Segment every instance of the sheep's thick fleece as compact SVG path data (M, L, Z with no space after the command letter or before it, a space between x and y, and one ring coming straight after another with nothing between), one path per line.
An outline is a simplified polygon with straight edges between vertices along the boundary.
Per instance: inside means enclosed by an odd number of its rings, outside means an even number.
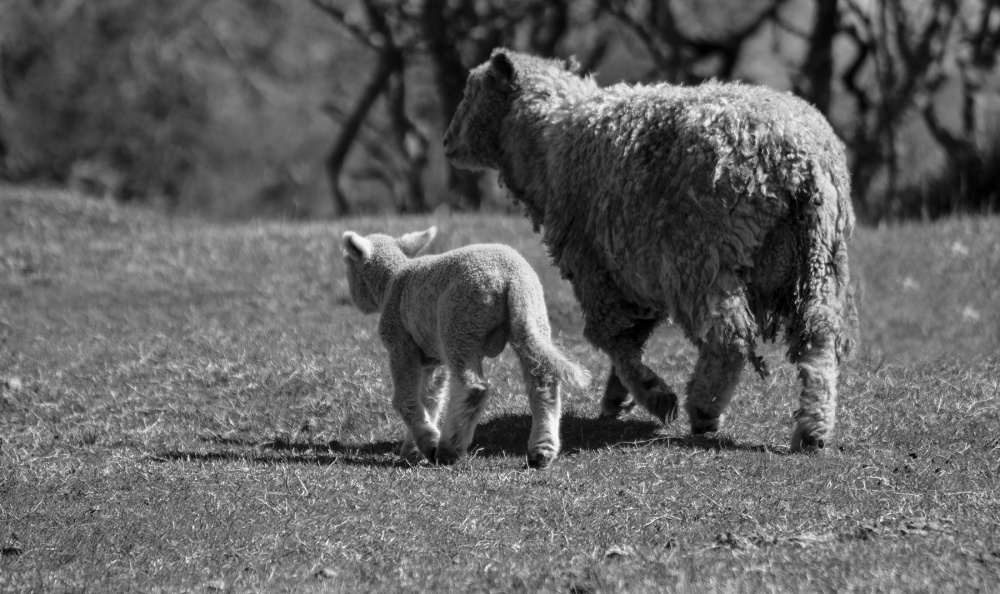
M571 282L585 315L585 336L609 354L613 365L603 401L603 414L615 415L625 406L628 393L660 419L673 418L677 410L675 391L640 361L643 347L655 326L667 317L678 323L700 351L687 391L686 409L695 433L717 430L748 359L763 373L763 361L753 352L757 338L773 339L783 330L790 360L798 364L803 385L792 449L819 450L834 430L839 360L850 351L856 332L856 314L850 289L847 246L854 222L844 148L822 114L794 95L745 84L711 82L695 86L622 84L601 88L572 61L547 60L498 48L489 61L471 71L464 98L445 136L446 154L457 167L493 168L542 236L554 263Z

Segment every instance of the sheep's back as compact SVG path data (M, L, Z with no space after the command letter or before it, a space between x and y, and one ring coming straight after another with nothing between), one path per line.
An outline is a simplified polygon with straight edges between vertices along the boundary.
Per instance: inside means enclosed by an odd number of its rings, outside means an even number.
M709 83L695 87L617 85L586 96L555 118L547 139L550 194L545 225L552 227L549 246L575 240L590 242L618 278L620 287L637 303L662 301L665 296L695 293L720 279L720 273L750 269L766 235L810 193L816 168L828 170L840 185L847 185L842 145L821 115L804 102L792 96L749 85Z

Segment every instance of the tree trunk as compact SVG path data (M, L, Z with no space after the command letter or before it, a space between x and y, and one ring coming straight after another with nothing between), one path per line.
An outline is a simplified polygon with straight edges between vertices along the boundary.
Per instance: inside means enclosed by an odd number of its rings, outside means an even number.
M806 61L803 67L803 77L799 84L798 94L815 105L818 110L825 115L829 114L833 68L833 46L834 38L839 29L839 13L838 0L817 0L816 19L810 42L810 46Z
M345 161L367 114L387 84L393 73L402 68L402 53L391 48L384 48L379 54L374 76L365 88L354 109L344 123L339 135L325 160L325 166L331 192L331 196L339 215L343 216L349 213L351 208L340 184L340 179Z
M427 164L427 140L406 114L405 92L405 71L401 68L390 77L387 96L395 146L403 161L402 180L394 183L399 201L397 207L401 213L419 213L427 211L423 182L423 172Z
M446 0L426 0L422 17L422 23L428 51L435 65L435 74L442 112L443 120L446 124L450 121L462 100L467 74L455 45L456 40L450 38L448 24ZM479 210L482 200L482 192L479 186L479 173L459 170L448 164L448 173L449 203L455 208Z

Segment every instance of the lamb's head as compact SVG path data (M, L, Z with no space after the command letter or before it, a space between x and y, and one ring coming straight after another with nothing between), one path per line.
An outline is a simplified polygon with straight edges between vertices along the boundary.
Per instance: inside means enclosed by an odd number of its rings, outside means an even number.
M380 310L388 284L394 274L404 267L409 259L417 256L424 252L437 234L437 227L432 227L424 231L409 233L397 238L381 234L362 236L352 231L347 231L343 234L341 244L347 272L348 283L352 301L364 313L374 313Z
M457 167L476 170L501 168L501 159L504 148L502 134L506 118L517 108L518 101L536 92L541 95L559 95L564 90L578 85L584 78L581 67L574 59L558 60L546 59L498 48L493 51L489 60L473 69L468 76L463 98L454 115L444 138L445 153L450 162Z

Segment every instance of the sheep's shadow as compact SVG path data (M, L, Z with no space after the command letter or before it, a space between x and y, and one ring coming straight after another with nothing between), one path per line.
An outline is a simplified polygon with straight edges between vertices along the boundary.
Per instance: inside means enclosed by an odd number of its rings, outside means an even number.
M664 435L663 426L656 422L632 418L612 419L565 415L561 419L560 433L562 441L561 455L565 456L580 452L606 449L611 447L650 446L699 450L733 450L781 454L787 453L768 445L743 443L726 436L714 435L700 435L670 436ZM478 456L489 457L498 456L523 455L526 451L532 419L529 414L497 416L477 427L472 447Z
M153 461L244 462L271 465L292 463L326 465L338 464L393 468L406 468L419 465L395 455L400 441L383 441L348 445L337 440L326 441L313 439L303 433L293 437L283 437L262 441L246 438L211 435L200 438L212 448L194 450L176 449L160 451L148 457ZM568 414L561 419L562 456L585 451L593 451L616 447L658 447L697 450L732 450L769 453L782 455L788 452L768 445L742 443L725 436L664 436L661 424L632 418L618 419L591 418ZM526 414L513 414L494 417L479 425L470 451L480 458L522 457L526 454L532 418Z

